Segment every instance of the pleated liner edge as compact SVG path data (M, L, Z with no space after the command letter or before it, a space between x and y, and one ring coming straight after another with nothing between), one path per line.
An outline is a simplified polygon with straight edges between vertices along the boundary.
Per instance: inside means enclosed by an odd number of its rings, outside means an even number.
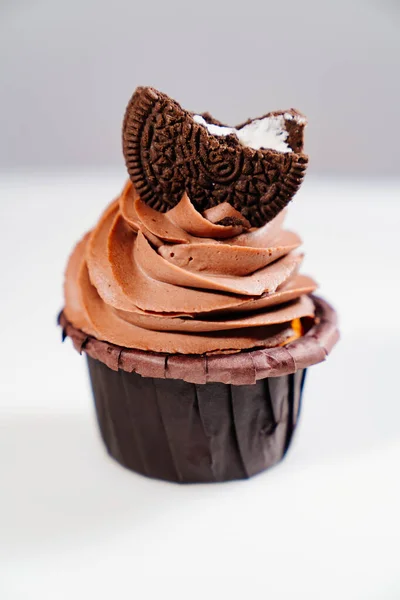
M64 334L71 336L77 350L86 352L100 431L108 453L124 467L149 477L180 483L218 482L248 478L277 464L287 452L297 423L307 366L323 361L338 339L335 311L323 300L313 297L319 322L304 337L284 348L269 349L218 357L182 357L155 355L120 349L116 359L115 346L88 337L71 326L61 314L60 321ZM201 363L204 369L202 378L192 372ZM245 355L252 357L244 362L234 360ZM122 355L132 352L133 356L125 360ZM252 367L250 374L244 372L250 363ZM128 364L137 368L124 369Z
M70 337L76 350L102 362L115 371L135 372L144 377L149 377L181 380L192 383L204 384L211 382L218 382L236 385L255 384L257 380L289 374L323 361L339 339L336 312L327 302L316 296L312 296L316 309L316 324L301 338L283 347L245 351L234 354L205 356L196 356L170 355L125 348L108 343L89 336L69 323L63 312L59 317L59 323L63 330L63 339Z

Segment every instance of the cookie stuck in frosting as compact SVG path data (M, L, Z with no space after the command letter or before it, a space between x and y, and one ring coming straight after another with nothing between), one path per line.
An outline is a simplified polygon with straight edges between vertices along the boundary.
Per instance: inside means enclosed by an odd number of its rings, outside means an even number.
M273 219L288 203L301 185L309 158L303 152L303 133L307 119L296 110L276 111L233 128L224 126L208 114L199 115L188 112L166 95L150 87L138 87L126 109L123 127L123 149L129 175L143 201L159 212L167 212L179 203L183 195L187 193L194 207L201 212L222 203L228 203L256 228Z

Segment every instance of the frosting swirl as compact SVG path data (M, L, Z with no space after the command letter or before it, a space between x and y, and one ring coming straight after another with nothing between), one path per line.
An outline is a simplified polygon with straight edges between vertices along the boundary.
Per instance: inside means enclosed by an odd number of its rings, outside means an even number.
M68 262L65 280L65 315L74 326L99 339L125 347L157 352L191 354L224 353L259 347L274 347L291 341L296 333L293 328L297 319L314 316L314 305L308 296L317 286L311 278L298 274L303 255L293 252L302 244L297 234L282 229L285 211L261 228L252 228L243 216L226 202L199 214L186 195L169 213L159 213L142 201L129 181L119 198L109 205L94 228L76 246Z

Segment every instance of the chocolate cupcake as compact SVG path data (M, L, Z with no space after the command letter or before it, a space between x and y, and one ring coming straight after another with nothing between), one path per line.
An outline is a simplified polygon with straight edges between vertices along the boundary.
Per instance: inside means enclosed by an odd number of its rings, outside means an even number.
M274 112L235 128L223 126L209 115L195 115L184 110L174 101L152 88L138 88L127 108L123 129L123 147L130 179L119 197L108 206L94 228L77 244L68 262L65 281L65 307L59 318L64 337L69 335L78 351L86 353L100 430L108 451L119 463L146 476L180 482L208 482L247 478L281 461L289 446L297 422L306 368L325 359L338 339L335 310L313 294L317 283L299 272L303 256L297 251L302 242L297 234L284 229L285 208L302 182L308 159L303 150L304 116L295 110Z

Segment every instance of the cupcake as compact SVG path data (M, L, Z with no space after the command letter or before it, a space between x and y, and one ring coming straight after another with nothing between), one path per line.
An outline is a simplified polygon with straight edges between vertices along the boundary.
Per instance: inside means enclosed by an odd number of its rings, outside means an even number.
M324 360L338 339L335 311L324 301L313 294L317 286L313 279L301 273L300 236L283 228L287 207L303 180L308 158L303 152L304 116L296 110L276 111L234 127L225 126L206 113L199 115L184 110L176 101L152 88L138 88L128 105L123 125L123 148L129 179L120 195L104 211L94 228L79 241L68 260L65 278L65 306L59 318L64 337L70 337L76 349L86 354L101 435L109 454L123 466L147 476L177 482L214 482L248 478L278 463L288 450L298 418L306 368Z

